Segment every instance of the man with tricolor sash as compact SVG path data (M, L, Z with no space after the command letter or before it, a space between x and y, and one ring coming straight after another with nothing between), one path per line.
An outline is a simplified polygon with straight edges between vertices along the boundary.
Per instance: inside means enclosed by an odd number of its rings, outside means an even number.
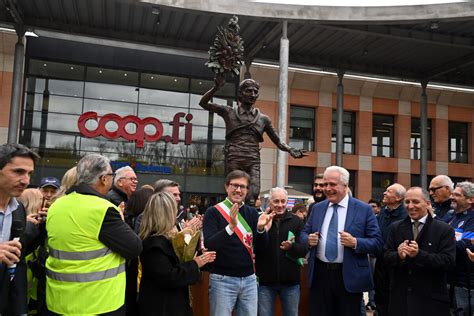
M257 210L243 203L247 194L250 178L244 171L234 170L228 174L226 178L225 189L227 193L227 199L211 207L206 211L203 224L204 244L209 250L217 252L217 257L210 270L209 283L210 316L230 316L235 309L235 316L256 316L258 303L257 284L254 261L253 248L265 243L267 237L266 226L273 217L274 213L264 213L259 216Z

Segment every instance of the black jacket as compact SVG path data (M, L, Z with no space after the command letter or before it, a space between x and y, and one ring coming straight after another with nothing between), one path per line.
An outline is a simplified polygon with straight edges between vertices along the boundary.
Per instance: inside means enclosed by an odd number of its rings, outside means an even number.
M40 236L39 229L33 224L26 221L26 212L22 204L20 202L18 207L12 214L12 222L17 221L22 222L22 233L20 237L22 248L20 260L17 264L14 278L10 283L10 277L5 264L0 263L0 315L12 315L27 314L27 280L26 273L27 267L25 261L25 257L40 244L37 241L39 234Z
M397 316L402 315L410 316L427 315L449 316L449 297L447 287L447 273L455 266L455 244L453 228L441 221L433 219L429 214L416 240L420 249L417 257L401 260L398 255L398 247L404 240L413 240L412 224L409 216L404 220L392 223L385 247L384 259L386 264L393 269L390 281L389 315Z
M281 219L274 219L271 228L268 233L268 238L266 244L262 247L257 248L255 252L256 268L256 273L259 279L259 284L268 286L273 285L277 285L288 286L300 284L300 266L293 260L287 257L287 254L295 259L304 257L307 252L307 247L299 243L300 233L304 225L301 219L289 212L286 212ZM295 235L295 242L291 248L287 251L280 249L281 242L288 240L288 234L290 230Z
M150 236L143 241L143 251L140 256L140 260L142 265L142 275L138 303L140 311L140 315L181 316L192 316L192 311L190 303L188 286L197 283L200 276L200 272L196 262L193 260L181 264L173 249L171 242L163 236Z
M113 184L112 188L107 194L106 198L115 205L117 206L120 205L121 202L125 202L125 205L128 201L128 197L125 193L121 191L114 185Z

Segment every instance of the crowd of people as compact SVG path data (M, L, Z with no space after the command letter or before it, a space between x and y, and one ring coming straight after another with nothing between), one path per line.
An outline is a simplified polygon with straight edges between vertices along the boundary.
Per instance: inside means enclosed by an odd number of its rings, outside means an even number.
M179 183L161 178L152 185L138 186L137 176L130 166L113 171L108 158L98 154L86 155L59 180L53 177L42 178L39 188L28 188L38 155L26 147L18 144L0 145L0 315L73 315L192 315L192 301L188 287L200 281L202 270L209 273L209 315L229 316L274 315L276 298L280 299L283 315L364 315L366 310L376 310L379 315L471 315L471 288L474 283L471 267L474 260L474 184L466 181L454 184L447 175L433 177L428 192L419 187L406 188L398 183L391 184L384 193L382 202L371 200L366 203L354 197L349 189L349 172L340 166L331 166L314 178L312 204L298 203L289 211L287 190L277 187L270 190L266 205L255 208L244 203L251 179L245 171L233 170L225 178L226 199L209 207L203 215L182 209ZM306 265L310 299L308 312L300 312L301 269ZM184 236L184 242L192 247L191 257L183 258L176 249L177 236ZM369 292L369 301L365 305L363 292ZM199 240L195 245L189 241L195 235Z

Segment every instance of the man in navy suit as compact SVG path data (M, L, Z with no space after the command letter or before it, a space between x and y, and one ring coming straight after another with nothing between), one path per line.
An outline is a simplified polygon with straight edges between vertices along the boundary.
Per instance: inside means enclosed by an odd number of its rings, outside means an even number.
M360 314L360 305L363 292L371 290L373 286L368 258L368 254L382 252L383 242L377 221L369 205L350 196L348 187L349 179L349 173L346 169L336 166L331 166L324 171L324 189L327 199L314 206L310 216L301 234L300 243L306 243L311 247L308 265L308 283L310 287L310 315L326 316L351 316Z

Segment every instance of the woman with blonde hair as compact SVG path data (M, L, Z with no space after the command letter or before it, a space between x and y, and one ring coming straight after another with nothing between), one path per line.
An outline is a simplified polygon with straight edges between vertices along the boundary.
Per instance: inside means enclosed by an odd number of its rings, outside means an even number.
M77 183L77 170L76 166L75 166L66 171L66 172L63 176L62 180L61 181L61 185L59 189L53 197L52 200L51 204L57 199L65 195L68 190Z
M27 215L36 214L38 214L42 207L43 201L43 196L39 189L31 188L29 188L24 190L20 196L18 197L18 201L22 203L26 211Z
M161 315L188 316L192 315L188 287L199 280L200 268L206 264L215 260L216 252L206 252L190 261L181 263L174 251L170 238L177 232L175 227L177 211L177 205L173 196L166 192L159 192L152 195L144 210L139 235L143 242L143 250L140 256L142 267L142 275L138 300L138 304L141 315Z

